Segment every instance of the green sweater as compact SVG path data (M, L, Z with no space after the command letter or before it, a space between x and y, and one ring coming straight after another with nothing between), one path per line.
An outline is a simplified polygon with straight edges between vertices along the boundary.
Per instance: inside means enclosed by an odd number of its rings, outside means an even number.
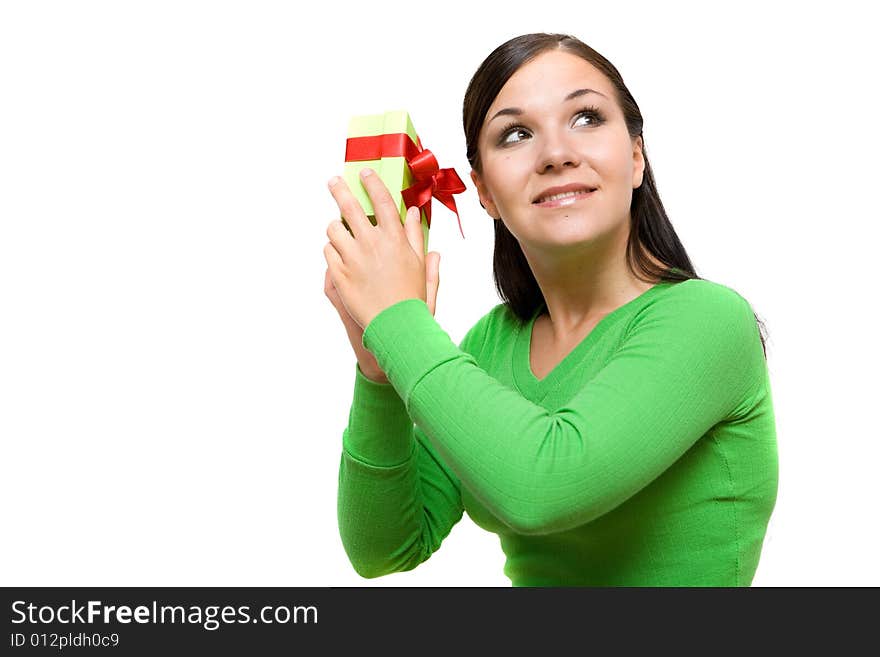
M755 318L748 302L732 289L707 280L695 279L660 283L610 313L542 380L533 376L529 358L532 326L543 306L524 324L502 303L483 316L456 347L420 299L405 299L383 310L367 326L362 340L391 383L370 382L356 365L353 401L343 438L338 484L338 521L342 542L355 571L368 578L412 569L430 557L466 511L477 525L498 535L506 558L504 571L514 586L749 586L753 580L777 491L778 469L775 422L768 371Z

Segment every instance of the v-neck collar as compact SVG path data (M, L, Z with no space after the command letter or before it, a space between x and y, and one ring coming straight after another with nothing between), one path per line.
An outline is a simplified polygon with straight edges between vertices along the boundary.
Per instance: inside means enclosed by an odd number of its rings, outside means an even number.
M547 392L568 375L572 368L577 366L582 360L583 356L591 347L629 308L647 301L661 289L674 283L670 281L660 281L633 299L615 309L603 317L581 341L542 379L537 378L531 369L530 357L533 328L537 318L546 308L546 303L542 302L528 321L521 325L515 339L513 361L513 373L516 384L523 393L530 397L539 392Z

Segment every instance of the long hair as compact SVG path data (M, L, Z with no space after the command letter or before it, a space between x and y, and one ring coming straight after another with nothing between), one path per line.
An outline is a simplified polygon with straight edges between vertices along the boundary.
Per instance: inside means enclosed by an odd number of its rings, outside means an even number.
M642 136L642 150L645 166L641 185L633 191L630 209L631 221L626 250L626 264L636 277L646 282L700 279L692 264L667 215L656 187L644 141L642 116L639 108L615 66L602 55L575 37L565 34L535 33L514 37L496 48L479 67L468 85L463 101L463 120L468 160L473 170L482 175L478 146L479 135L488 110L507 81L518 69L541 53L551 50L561 50L583 58L605 75L615 90L615 100L622 110L630 137ZM529 320L545 300L519 243L500 219L494 223L495 235L493 270L495 286L502 301L523 321ZM766 360L766 345L762 321L755 315ZM659 268L647 254L667 266Z

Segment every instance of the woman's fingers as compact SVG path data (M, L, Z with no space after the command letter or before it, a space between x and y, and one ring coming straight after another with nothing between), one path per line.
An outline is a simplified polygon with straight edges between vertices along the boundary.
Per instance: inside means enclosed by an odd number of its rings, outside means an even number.
M323 249L324 256L328 266L326 275L334 289L332 294L339 298L340 302L342 303L338 282L336 279L340 274L344 268L342 258L332 242L328 242ZM325 278L325 292L327 289L327 283Z
M372 225L367 218L362 207L347 185L344 179L340 177L335 177L328 182L328 188L336 201L342 215L351 231L354 238L357 238L359 234L363 235L366 230L372 228Z
M400 214L398 205L393 199L385 183L380 176L370 169L366 167L360 171L359 177L370 198L378 227L396 229L395 222L400 226Z
M423 264L425 263L424 244L421 220L421 210L416 206L411 206L407 211L405 219L404 228L407 240L410 246Z
M326 232L327 237L330 241L325 246L325 257L327 254L327 249L332 249L338 259L336 262L340 265L345 262L349 262L351 251L355 246L355 238L346 228L341 220L335 219L329 223ZM328 265L334 266L329 257L327 260Z

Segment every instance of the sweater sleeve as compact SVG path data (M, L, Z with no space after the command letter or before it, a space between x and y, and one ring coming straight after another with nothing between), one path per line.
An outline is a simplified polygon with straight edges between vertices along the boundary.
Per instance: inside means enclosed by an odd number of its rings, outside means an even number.
M414 425L402 401L391 384L374 382L366 377L356 364L353 398L348 424L343 433L343 446L339 468L337 506L339 531L345 551L355 570L363 577L371 578L412 569L430 557L463 515L459 481L439 457L421 429ZM481 320L462 340L460 348L466 351L480 345Z
M601 371L554 413L532 402L483 371L470 355L456 348L420 299L406 299L380 312L366 328L363 339L414 419L464 486L491 512L518 534L541 534L564 531L588 522L615 508L656 478L717 423L736 410L750 394L765 368L757 325L748 302L732 290L680 284L633 316L620 346Z

